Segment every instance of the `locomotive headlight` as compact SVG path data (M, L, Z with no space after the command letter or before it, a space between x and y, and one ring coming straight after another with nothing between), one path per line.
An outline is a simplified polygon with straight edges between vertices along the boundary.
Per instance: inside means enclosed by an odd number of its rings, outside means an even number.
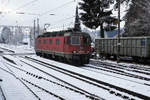
M73 53L77 53L77 51L73 51Z

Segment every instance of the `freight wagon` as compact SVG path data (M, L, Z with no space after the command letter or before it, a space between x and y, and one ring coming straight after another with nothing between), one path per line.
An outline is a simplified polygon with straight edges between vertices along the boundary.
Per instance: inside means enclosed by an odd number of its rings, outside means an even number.
M120 45L120 54L118 55L123 56L132 57L133 59L138 60L142 58L142 59L146 59L150 58L150 37L121 37L120 40L121 44ZM108 39L101 38L97 38L95 41L95 48L96 52L102 56L108 57L112 56L116 57L117 55L117 38L106 38Z

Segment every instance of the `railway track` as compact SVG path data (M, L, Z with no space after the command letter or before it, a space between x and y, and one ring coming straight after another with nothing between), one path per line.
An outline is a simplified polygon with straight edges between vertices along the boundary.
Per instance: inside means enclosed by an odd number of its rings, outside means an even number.
M113 68L109 66L105 66L107 65L103 66L105 65L84 65L87 67L93 69L101 70L109 72L118 74L131 77L142 80L149 82L150 81L150 77L149 79L148 76L146 77L139 75L134 74L127 72L126 72L122 70Z
M77 73L72 72L67 70L61 69L63 68L58 68L57 66L51 65L49 64L35 59L27 57L27 59L31 59L30 60L35 62L44 66L60 72L62 73L78 79L86 82L93 85L104 89L109 91L110 93L114 93L114 94L123 98L130 99L134 99L132 98L128 98L130 97L121 94L120 92L123 92L127 93L133 96L135 96L139 98L146 99L150 98L149 97L136 93L132 91L127 90L113 85L108 83L107 83L97 80L91 78L83 75L81 75ZM114 88L115 89L119 91L119 92L113 91ZM108 86L107 88L104 86ZM112 88L113 88L113 89L109 89ZM50 67L51 66L53 67ZM108 88L109 87L111 88Z
M35 55L35 53L15 53L15 51L11 50L6 48L0 47L1 51L0 49L0 56L7 55L13 55L11 56L16 55L20 56L31 55Z
M116 64L111 64L107 63L109 64L102 62L93 62L90 64L97 66L97 68L96 66L95 69L106 71L107 71L118 74L127 76L139 79L144 80L149 82L150 81L150 77L149 76L150 72L146 72L134 70L128 69L128 66L125 67L125 65L123 69L123 67L119 67L121 66ZM93 68L94 68L95 67L92 67Z
M3 50L8 52L15 53L15 51L8 49L1 47L0 48L1 49L3 49L0 51L4 51Z
M98 73L103 74L114 77L125 80L137 83L138 84L147 85L145 86L150 86L149 82L145 81L144 82L142 78L142 81L138 80L140 81L135 80L135 82L133 78L136 78L130 75L127 75L122 73L107 69L98 67L97 66L89 65L84 65L86 66L80 68L91 71ZM129 78L130 76L131 78L132 79ZM109 73L104 73L107 72ZM109 74L112 73L114 74Z
M0 87L0 99L5 100L6 100L6 99L5 95L1 86Z
M86 97L92 100L105 100L103 99L98 97L97 99L97 96L86 91L79 88L68 83L68 84L72 86L73 88L68 87L59 83L53 81L40 76L38 76L34 74L29 72L22 69L9 64L10 63L7 63L8 65L18 70L31 76L35 77L39 79L42 79L49 82L62 87L69 90L85 96ZM33 83L29 80L27 80L23 78L20 79L18 78L34 95L40 100L41 100L38 95L34 93L31 88L30 88L24 83L27 83L35 87L36 87L41 90L51 95L52 95L57 98L61 100L66 100L64 98L57 95L39 86L34 83ZM17 65L13 60L9 59L8 58L3 56L4 59L13 64ZM12 74L12 73L9 72L9 74L13 75ZM9 70L11 69L10 67ZM66 83L65 81L64 83ZM74 89L75 88L77 89Z
M30 64L23 61L21 61L28 65L46 74L54 78L59 81L72 87L72 88L66 86L52 81L48 79L44 78L41 78L49 82L53 82L51 83L56 84L62 87L66 87L65 88L78 93L84 95L86 97L90 98L92 100L104 100L104 99L96 95L89 92L74 85L69 83L68 82L61 79L49 73L47 73L47 72L40 69Z
M60 100L64 100L66 99L62 97L57 95L58 94L53 93L46 89L45 89L42 87L31 82L23 78L21 78L23 81L27 83L32 85L32 86L36 87L41 90L59 99Z
M57 95L56 94L49 91L33 83L32 83L29 81L23 78L21 78L15 74L15 72L11 69L13 68L9 68L12 67L20 71L30 75L30 76L36 77L36 78L41 79L42 77L36 75L36 76L35 75L35 74L30 73L22 69L8 63L5 64L9 65L9 67L7 66L6 65L7 69L8 70L5 69L0 67L1 70L5 71L5 72L10 74L20 81L33 95L38 99L36 100L42 100L33 90L33 89L29 87L26 83L27 83L35 87L36 88L40 89L40 90L45 92L46 93L55 97L56 98L58 98L58 100L67 100L62 97ZM13 64L17 65L13 62L11 62L13 61L5 57L3 58L5 59ZM4 100L6 100L5 98Z
M9 69L7 70L1 67L0 68L0 69L7 73L11 75L15 78L19 80L32 94L39 100L41 100L39 96L34 92L33 91L33 90L26 85L20 78L15 75L13 71ZM3 92L4 100L8 100L7 99L4 94Z
M117 68L125 70L132 72L140 73L141 74L150 75L150 68L146 67L141 67L144 65L139 66L131 64L127 66L127 65L120 64L110 63L106 62L108 63L98 60L100 61L93 60L95 61L91 60L91 64L95 64L93 65L97 64L98 66L98 64L108 66L115 68Z
M43 88L42 87L35 84L23 78L21 78L14 74L16 73L12 71L10 67L8 70L7 70L3 68L0 67L0 69L10 74L20 81L33 95L38 99L36 100L42 100L41 97L38 96L37 93L34 92L33 89L28 86L27 83L35 87L36 88L37 88L42 91L48 94L53 96L59 100L67 100L62 97L57 95L56 94L49 91ZM27 72L25 70L21 69L9 64L10 63L7 63L8 65L19 70L23 72ZM40 79L42 77L38 77L36 76L36 78ZM35 77L33 74L30 75L33 75Z
M81 81L85 82L94 86L96 86L103 89L107 91L111 94L115 95L117 97L124 99L130 100L134 100L135 98L144 99L150 99L150 97L137 93L133 91L127 90L123 88L116 86L113 85L99 80L93 79L87 76L85 76L81 74L81 75L77 73L69 71L70 70L65 70L56 66L40 61L39 60L27 57L24 59L29 60L35 63L39 63L38 64L48 68L56 71L69 76L77 79ZM94 94L93 96L93 94L86 91L75 86L72 86L74 88L77 88L73 91L78 91L78 93L83 94L87 97L93 100L93 99L95 100L99 100L99 99L103 100L104 99ZM33 67L34 68L54 78L66 84L71 86L72 84L68 83L61 79L46 72L28 63L23 61L26 64ZM25 82L27 84L29 84L33 86L38 87L39 87L40 90L40 87L38 85L33 82L31 82L31 81L24 78L21 78L21 80ZM46 81L46 80L53 83L59 84L59 86L63 85L59 83L53 81L45 78L41 78ZM35 74L29 72L25 72L29 74L30 73L31 75L32 76L39 77L35 75ZM41 88L42 90L47 91L49 90L44 90L44 87L43 89ZM68 87L68 88L73 89L69 87ZM143 70L146 71L148 70Z
M60 81L68 85L70 86L67 86L59 83L43 77L41 76L36 75L33 73L29 72L25 70L9 64L8 62L7 64L16 69L24 73L25 73L25 74L38 79L41 80L43 80L53 84L57 85L70 91L72 91L78 94L85 96L85 97L90 99L93 100L105 100L93 94L86 91L75 86L71 84L61 80L62 79L56 78L56 77L51 75L47 73L47 74L51 76L59 81ZM61 100L65 100L65 99L59 96L58 96L55 94L41 87L34 83L30 80L24 79L26 78L21 78L23 81L29 84L42 90L45 91L45 92L50 94L54 96L59 98ZM13 64L15 63L10 62Z

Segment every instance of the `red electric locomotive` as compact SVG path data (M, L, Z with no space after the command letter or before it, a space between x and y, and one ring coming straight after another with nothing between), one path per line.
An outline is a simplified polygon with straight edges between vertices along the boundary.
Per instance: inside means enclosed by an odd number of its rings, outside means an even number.
M60 60L64 60L69 62L82 65L82 64L86 64L90 62L89 61L91 53L91 38L88 33L82 32L76 32L72 30L64 30L66 31L49 32L43 33L45 34L40 35L36 38L36 42L35 48L36 54L42 56L46 56L46 57Z

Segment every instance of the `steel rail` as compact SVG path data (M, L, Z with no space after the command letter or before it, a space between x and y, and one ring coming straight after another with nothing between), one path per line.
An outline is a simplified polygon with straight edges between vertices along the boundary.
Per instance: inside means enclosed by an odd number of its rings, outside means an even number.
M0 87L0 91L2 95L3 99L4 100L6 100L6 97L1 86Z
M82 66L82 69L93 71L97 73L105 74L102 72L98 72L98 70L102 71L109 72L122 75L127 76L128 76L128 75L122 74L118 72L112 70L106 69L95 67L89 65L85 65L84 69ZM106 74L104 75L111 76L125 80L129 81L143 85L145 85L150 86L150 84L138 82L131 80L123 78L117 76ZM97 69L95 70L90 70L92 69ZM86 69L87 67L88 69ZM91 69L89 69L89 68L90 68ZM129 76L129 77L130 77L131 76Z
M11 65L9 66L13 67L27 74L28 75L29 75L38 79L42 79L49 82L57 85L65 88L70 90L81 94L84 95L89 98L92 99L94 98L95 100L99 100L95 98L79 90L75 89L69 87L58 83L43 77L38 75L34 75L36 74L30 72L17 67L12 65L8 63L6 64Z
M17 79L24 85L25 85L26 88L39 100L41 100L39 96L38 98L38 95L37 95L26 85L14 74L12 72L8 71L5 69L0 67L0 69L6 72L11 75Z
M116 94L121 97L123 98L125 97L127 99L134 99L127 96L121 94L119 93L122 92L129 94L133 96L135 96L139 98L146 99L144 98L148 99L147 98L149 99L150 97L146 96L142 94L140 94L136 92L125 89L111 84L95 79L91 78L87 76L85 76L81 74L67 70L51 64L32 58L28 57L27 57L25 58L32 60L30 61L35 61L35 62L40 64L40 63L44 63L40 65L44 65L43 66L45 65L45 67L50 68L54 70L58 71L64 74L69 75L72 77L77 78L75 79L79 79L81 80L90 83L88 84L93 84L93 85L104 89L110 91L110 93L116 93ZM102 85L107 86L109 87L117 90L120 91L120 92L117 92L112 90L105 87L100 86ZM68 74L69 73L71 74ZM88 80L90 81L87 81Z
M69 85L70 86L75 88L83 92L82 93L82 94L86 94L84 93L88 94L87 97L91 99L98 100L104 100L104 99L94 94L90 93L87 91L80 88L65 81L51 74L44 71L43 70L36 67L23 61L21 61L30 66L31 66L36 69L54 78L64 83Z

